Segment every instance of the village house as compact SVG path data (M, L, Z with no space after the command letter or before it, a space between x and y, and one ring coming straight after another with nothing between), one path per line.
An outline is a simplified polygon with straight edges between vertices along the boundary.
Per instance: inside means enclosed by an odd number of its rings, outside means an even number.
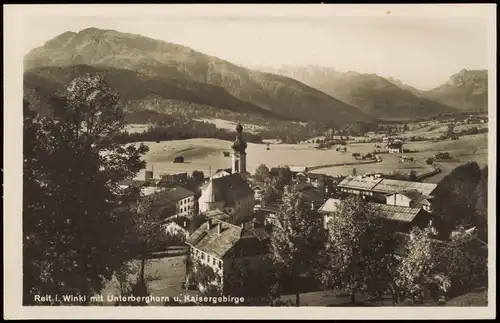
M162 225L163 229L164 229L166 234L172 236L176 236L185 239L189 238L190 234L189 230L190 220L189 218L181 216L182 217L179 217L173 218L166 223Z
M164 190L164 188L160 187L159 187L153 183L151 183L151 180L146 181L144 180L124 180L119 183L119 188L124 189L126 189L132 186L140 187L141 192L143 196L147 196Z
M256 202L262 201L261 200L265 189L263 184L257 184L253 186L252 189L254 192L254 197Z
M156 194L159 194L159 199L166 205L171 205L172 209L174 210L172 215L167 217L166 220L178 217L192 217L195 213L195 193L183 187L179 186L173 186L175 187L165 188Z
M421 207L411 207L390 205L370 202L366 202L369 206L374 208L384 219L388 220L387 223L398 232L408 232L415 226L422 228L426 227L431 224L433 218L430 213L425 210ZM326 201L319 209L318 211L323 217L324 228L327 229L328 222L332 219L333 213L337 211L341 203L341 200L332 198Z
M218 178L229 175L232 173L232 169L230 168L226 168L228 169L217 169L215 173L212 177L213 178Z
M422 193L415 189L411 189L403 191L386 195L386 204L390 205L410 207L421 207L428 212L431 212L431 201L433 196L426 195Z
M188 175L185 171L181 173L169 174L160 174L160 179L163 184L172 185L177 185L186 183L188 179Z
M393 142L389 142L386 146L386 150L390 153L403 153L403 143L399 141L391 141Z
M306 174L308 171L308 167L306 166L290 166L289 168L292 174L292 177L295 178L299 173Z
M340 192L347 194L360 195L370 200L386 204L386 195L394 194L405 191L415 190L426 196L431 196L438 184L428 183L424 183L399 180L383 178L382 176L371 176L359 175L357 176L349 176L340 182L337 187Z
M237 130L237 138L233 144L232 173L228 175L221 176L217 178L211 178L208 183L202 187L201 195L198 201L199 209L200 213L218 209L230 215L233 223L241 223L246 219L250 219L252 216L255 200L254 192L246 180L248 174L246 171L246 154L245 150L247 145L242 136L242 126L238 123Z
M222 285L222 290L226 289L227 281L230 276L234 262L245 266L250 270L254 272L261 272L266 276L270 263L270 236L264 229L251 224L247 225L236 225L223 221L209 219L194 232L185 243L189 246L188 256L193 265L191 270L197 271L200 264L209 267L213 270L217 277L213 284ZM198 283L198 288L202 291L207 287Z

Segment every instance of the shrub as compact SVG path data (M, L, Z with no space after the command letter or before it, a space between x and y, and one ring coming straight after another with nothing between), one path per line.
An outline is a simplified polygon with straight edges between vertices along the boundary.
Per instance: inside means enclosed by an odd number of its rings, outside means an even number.
M428 165L432 165L434 161L434 158L430 157L425 160L425 161Z

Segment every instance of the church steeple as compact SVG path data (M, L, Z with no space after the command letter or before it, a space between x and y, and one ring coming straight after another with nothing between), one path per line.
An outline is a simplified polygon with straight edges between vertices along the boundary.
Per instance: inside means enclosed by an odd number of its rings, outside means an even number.
M241 153L245 153L246 147L247 149L247 144L244 139L243 136L243 128L240 122L237 123L236 130L237 134L236 138L231 147L235 151L237 151Z
M243 137L243 128L240 122L237 123L236 130L237 133L236 138L231 147L233 149L232 160L232 173L246 173L246 152L247 144Z

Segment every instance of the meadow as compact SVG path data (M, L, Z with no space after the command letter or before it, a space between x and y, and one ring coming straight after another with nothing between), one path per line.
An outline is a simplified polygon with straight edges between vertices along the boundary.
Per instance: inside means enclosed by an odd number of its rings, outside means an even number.
M298 166L325 166L311 172L333 175L350 175L355 167L358 174L368 172L375 172L390 173L394 172L407 173L413 169L418 174L429 172L433 167L425 163L425 159L432 156L438 152L449 152L453 159L446 161L436 161L435 165L441 168L443 172L425 180L429 182L437 182L454 168L469 161L476 161L483 168L487 163L487 134L463 136L458 140L411 142L405 144L403 148L418 152L398 154L380 154L383 162L360 165L342 165L356 162L351 153L358 153L365 154L374 150L374 143L348 143L347 152L339 152L334 149L322 150L315 148L315 144L302 143L298 144L255 144L249 143L247 149L247 171L253 173L258 165L265 164L269 167L276 167L281 165ZM231 142L215 139L188 139L162 142L146 142L150 149L144 157L147 163L147 169L154 167L155 177L160 173L192 172L194 170L202 170L206 175L219 169L231 167L231 157L224 157L223 152L231 152ZM415 159L415 163L400 163L399 158L403 155L410 156ZM174 158L181 154L185 159L185 163L173 163ZM144 179L144 170L137 176ZM338 165L333 167L325 167L333 164Z

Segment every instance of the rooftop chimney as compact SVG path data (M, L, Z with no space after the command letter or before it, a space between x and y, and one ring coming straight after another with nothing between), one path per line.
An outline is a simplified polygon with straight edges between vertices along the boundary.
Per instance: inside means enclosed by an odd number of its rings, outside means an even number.
M212 227L212 219L208 219L207 222L207 228L209 231Z
M218 222L217 226L217 230L218 234L220 234L222 229L222 223L220 222Z

